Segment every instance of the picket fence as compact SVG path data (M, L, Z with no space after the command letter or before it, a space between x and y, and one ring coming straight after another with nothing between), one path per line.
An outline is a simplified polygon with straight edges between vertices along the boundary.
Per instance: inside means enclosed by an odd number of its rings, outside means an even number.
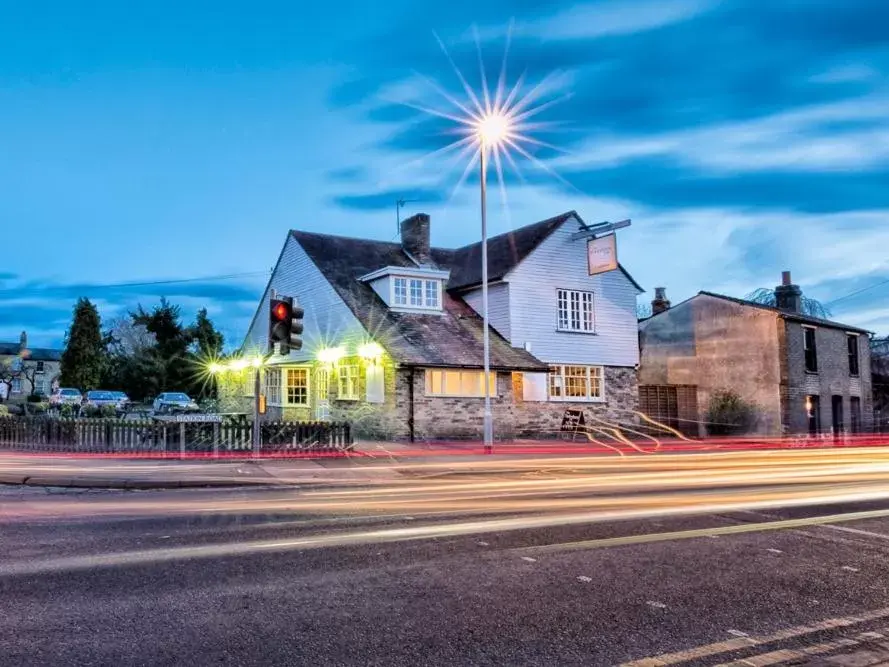
M212 423L200 422L173 422L157 420L136 420L84 418L20 417L0 416L0 450L9 450L39 452L165 454L200 453L250 453L252 449L252 422L245 420ZM350 424L339 422L310 422L270 421L261 423L261 453L292 455L351 451L354 443Z

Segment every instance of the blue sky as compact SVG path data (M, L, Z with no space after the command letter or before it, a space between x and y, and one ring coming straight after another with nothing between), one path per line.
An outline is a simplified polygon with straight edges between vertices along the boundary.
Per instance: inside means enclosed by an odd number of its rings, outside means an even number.
M551 123L536 135L563 150L530 146L534 155L568 182L520 158L521 177L508 173L506 208L495 188L491 197L492 234L575 208L588 222L633 218L620 237L620 260L646 289L663 284L675 302L705 288L738 296L775 283L787 268L808 295L829 302L889 278L889 5L877 0L726 0L514 1L427 3L112 3L99 0L85 9L70 2L6 5L0 27L0 219L4 250L0 267L0 340L14 340L24 328L36 344L60 344L76 296L94 297L106 319L166 295L189 316L205 305L232 342L239 342L289 228L393 239L396 198L421 199L404 210L431 213L434 244L461 245L478 239L476 183L455 190L461 168L450 156L427 155L452 140L448 122L414 110L410 104L449 108L427 77L462 100L466 96L433 34L437 32L474 88L480 81L473 26L477 26L488 79L497 79L510 19L514 20L507 72L510 85L525 71L525 91L546 80L540 102L571 94L537 117ZM835 318L889 335L889 283L831 304ZM130 284L234 274L232 279L143 286Z

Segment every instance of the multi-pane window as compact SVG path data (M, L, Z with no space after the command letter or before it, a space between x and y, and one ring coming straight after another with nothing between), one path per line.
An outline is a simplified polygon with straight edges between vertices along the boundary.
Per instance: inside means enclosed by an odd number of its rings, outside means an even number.
M13 378L11 382L11 393L16 394L20 394L22 391L22 384L20 378Z
M554 400L598 400L603 398L603 369L599 366L560 365L550 367L549 382L549 397Z
M485 392L484 381L484 373L480 371L467 371L437 370L427 369L425 378L426 388L426 395L437 396L483 397ZM496 372L490 372L489 377L489 396L496 397Z
M408 282L410 287L409 294L409 302L412 307L423 307L423 281L419 279L412 279Z
M341 400L357 400L359 397L359 366L352 364L344 364L339 367L338 372L338 398Z
M441 281L436 279L429 279L398 277L392 277L392 305L409 308L425 310L441 310Z
M286 371L286 405L308 405L309 401L308 386L308 368L288 368Z
M44 377L39 375L35 377L32 390L32 393L41 395L45 395L47 393L46 388L46 381Z
M439 308L439 288L440 284L439 281L427 280L425 283L425 308Z
M398 277L393 279L393 301L394 305L399 305L404 306L408 304L407 287L407 279Z
M270 368L265 371L265 381L267 402L272 405L281 405L281 369Z
M558 317L557 328L561 331L567 331L591 333L595 331L594 292L558 289L557 293L558 301Z
M330 377L330 370L326 367L317 367L315 374L315 389L318 400L324 401L328 400L329 395Z
M816 342L816 329L813 327L803 327L804 335L805 368L807 372L814 373L818 373L818 368Z
M849 360L849 372L851 376L859 376L859 336L856 334L847 334L848 362Z

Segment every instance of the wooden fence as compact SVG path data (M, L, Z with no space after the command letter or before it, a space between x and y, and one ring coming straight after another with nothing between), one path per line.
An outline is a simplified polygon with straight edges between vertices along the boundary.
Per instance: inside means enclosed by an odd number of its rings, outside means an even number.
M18 417L0 417L0 450L10 450L40 452L164 454L211 453L250 453L252 449L252 422L245 420L214 423L84 418ZM261 423L261 454L301 455L350 451L354 445L349 423L269 421Z

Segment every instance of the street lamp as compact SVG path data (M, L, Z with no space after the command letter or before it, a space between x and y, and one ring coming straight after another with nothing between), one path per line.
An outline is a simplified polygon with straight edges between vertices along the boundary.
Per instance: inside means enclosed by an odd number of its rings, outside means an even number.
M488 298L488 259L487 255L486 182L487 156L488 151L497 150L504 142L509 140L512 128L512 119L496 109L481 116L474 126L474 134L479 147L480 165L480 192L481 220L482 294L484 394L483 440L485 453L493 453L493 418L491 404L490 379L490 344Z

